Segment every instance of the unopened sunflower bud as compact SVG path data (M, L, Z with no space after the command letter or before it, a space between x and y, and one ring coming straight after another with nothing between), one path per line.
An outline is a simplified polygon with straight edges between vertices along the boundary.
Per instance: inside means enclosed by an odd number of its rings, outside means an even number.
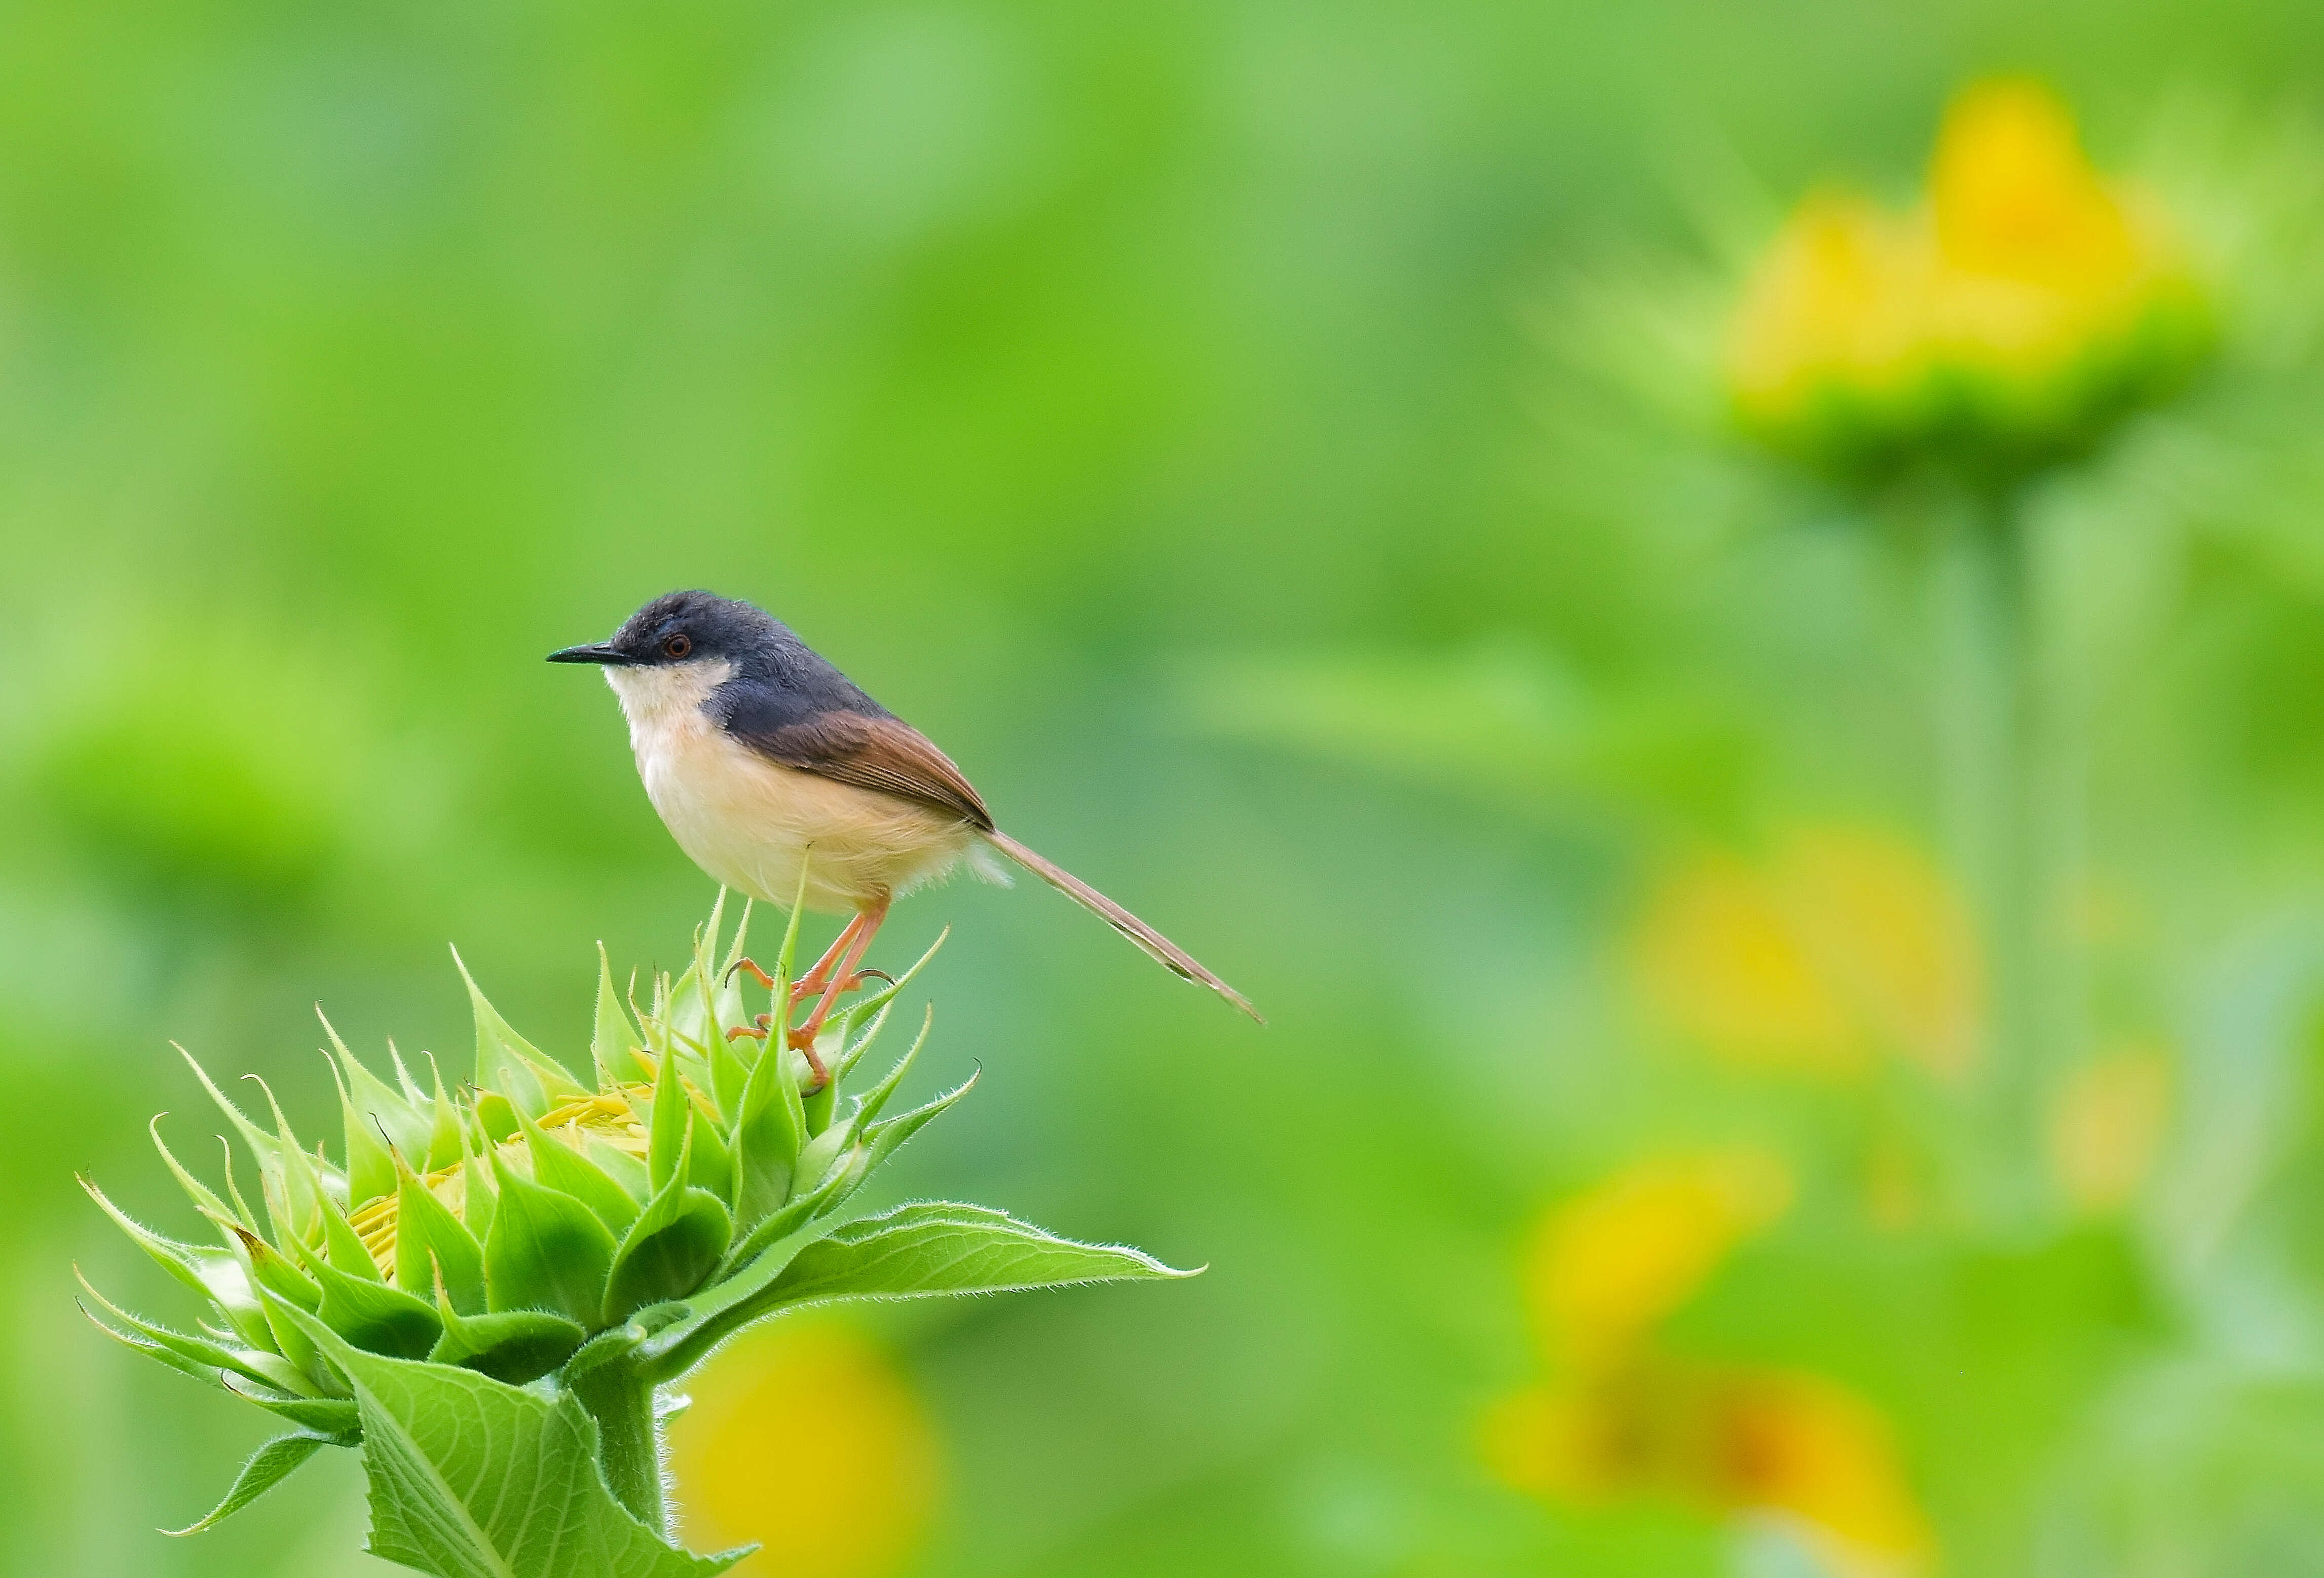
M324 1444L363 1445L374 1478L374 1550L431 1572L505 1571L530 1578L527 1526L488 1527L512 1476L538 1476L555 1443L588 1449L563 1464L565 1516L637 1555L608 1568L626 1578L711 1573L739 1558L690 1558L664 1539L655 1388L678 1378L741 1326L797 1305L851 1297L981 1291L1174 1273L1133 1250L1074 1244L973 1206L921 1206L845 1224L841 1211L879 1162L966 1091L966 1084L900 1117L882 1113L926 1040L927 1029L881 1083L841 1105L837 1089L881 1035L893 1001L936 952L825 1026L817 1052L834 1077L811 1090L808 1061L777 1032L761 1044L730 1042L727 1028L750 1024L733 977L742 931L720 958L720 911L715 909L683 974L656 980L649 1010L625 1006L601 956L591 1088L517 1034L469 981L477 1036L474 1079L450 1086L430 1058L426 1084L390 1048L391 1084L328 1034L342 1112L342 1156L305 1149L267 1093L272 1129L255 1122L187 1058L256 1166L263 1213L249 1205L229 1161L221 1193L194 1177L152 1131L158 1150L217 1239L213 1247L168 1237L130 1218L86 1179L91 1197L207 1309L195 1334L142 1319L88 1289L94 1321L127 1345L279 1415L296 1427L257 1453L204 1528L261 1494ZM786 1004L796 920L775 974L773 1018ZM505 1429L436 1429L464 1413ZM433 1476L408 1473L413 1453L429 1459ZM383 1546L383 1497L398 1526Z

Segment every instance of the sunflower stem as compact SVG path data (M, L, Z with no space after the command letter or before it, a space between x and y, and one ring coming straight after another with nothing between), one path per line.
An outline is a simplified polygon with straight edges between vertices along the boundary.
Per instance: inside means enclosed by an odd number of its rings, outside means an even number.
M2054 911L2056 872L2044 824L2045 710L2035 543L2016 496L1997 489L1966 514L1952 535L1940 593L1947 648L1939 695L1952 835L1978 897L1988 982L1988 1028L1984 1070L1986 1208L1996 1219L2024 1223L2043 1213L2042 1103L2051 1071L2056 970L2049 918Z
M655 1411L655 1383L626 1362L613 1361L596 1366L569 1380L570 1392L598 1425L599 1459L609 1488L619 1501L658 1535L669 1537L660 1432Z

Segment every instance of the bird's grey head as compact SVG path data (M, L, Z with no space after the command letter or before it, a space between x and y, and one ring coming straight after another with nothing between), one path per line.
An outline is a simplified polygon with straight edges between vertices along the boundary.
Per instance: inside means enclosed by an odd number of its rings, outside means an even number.
M782 651L797 642L779 622L752 604L697 589L668 593L643 604L607 641L572 647L549 654L549 661L601 665L633 728L650 733L702 714L723 687L741 674L761 675L780 666Z
M786 632L775 620L754 605L699 590L682 590L665 594L648 602L627 620L609 641L567 648L549 655L549 661L599 664L613 669L709 667L724 662L740 668L780 644Z
M693 589L665 594L642 606L607 641L568 648L549 655L551 661L601 665L634 728L683 720L705 710L722 726L777 727L820 712L836 710L884 718L883 709L773 617L751 604Z

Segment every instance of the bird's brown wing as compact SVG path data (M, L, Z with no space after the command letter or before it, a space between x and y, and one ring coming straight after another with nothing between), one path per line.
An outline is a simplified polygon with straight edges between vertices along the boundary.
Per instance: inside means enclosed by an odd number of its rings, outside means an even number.
M899 719L831 709L770 728L729 727L753 751L780 764L846 784L887 794L955 816L981 832L991 832L994 824L980 795L956 766L926 737Z

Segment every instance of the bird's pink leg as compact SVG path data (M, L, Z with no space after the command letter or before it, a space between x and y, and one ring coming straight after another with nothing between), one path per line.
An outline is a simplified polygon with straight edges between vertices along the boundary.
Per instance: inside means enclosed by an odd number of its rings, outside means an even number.
M791 989L789 1001L794 1004L821 992L863 923L860 914L850 920L812 967Z
M828 1080L828 1073L814 1049L815 1041L844 983L853 979L861 983L855 969L883 921L889 906L884 899L874 907L862 911L848 929L854 936L835 974L826 982L814 1010L803 1024L788 1031L788 1046L805 1054L815 1077L816 1089Z

